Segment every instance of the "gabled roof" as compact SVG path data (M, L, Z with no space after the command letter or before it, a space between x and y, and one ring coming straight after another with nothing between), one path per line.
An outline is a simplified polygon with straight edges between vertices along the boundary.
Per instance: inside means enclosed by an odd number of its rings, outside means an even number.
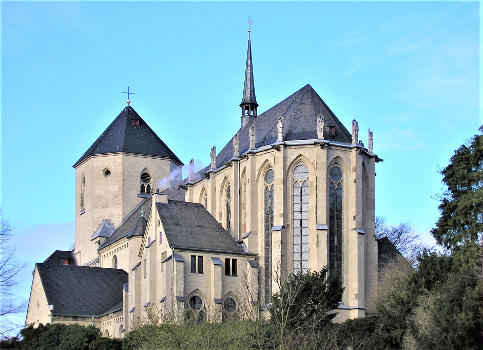
M48 265L64 265L64 261L67 261L68 266L69 265L75 265L76 263L73 257L73 252L71 251L67 251L55 250L43 263L43 264Z
M201 204L181 201L170 200L166 203L156 203L156 207L170 248L237 254L248 254L236 242L233 238Z
M104 237L106 238L111 236L115 230L115 228L110 221L111 220L104 219L101 224L96 231L92 234L91 239L92 240L99 237Z
M125 237L143 236L147 223L147 219L149 216L151 208L151 197L143 198L140 202L124 219L116 230L100 245L98 249L101 249Z
M52 315L85 316L89 317L102 315L108 310L112 308L122 301L122 290L123 284L128 282L128 274L124 271L119 269L101 268L81 266L62 266L42 264L35 264L38 271L47 299L49 305L53 305Z
M121 112L100 136L72 167L75 167L91 155L122 152L156 156L169 158L180 165L184 164L179 159L136 112L131 106L127 106Z

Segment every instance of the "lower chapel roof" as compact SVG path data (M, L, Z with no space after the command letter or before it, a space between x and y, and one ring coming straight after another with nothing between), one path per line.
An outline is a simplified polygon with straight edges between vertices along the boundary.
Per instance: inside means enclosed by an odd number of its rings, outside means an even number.
M88 317L104 315L109 310L114 310L122 300L122 285L128 282L128 274L123 270L117 269L67 265L49 265L41 263L36 265L46 296L49 305L53 305L52 315L74 316L84 316Z

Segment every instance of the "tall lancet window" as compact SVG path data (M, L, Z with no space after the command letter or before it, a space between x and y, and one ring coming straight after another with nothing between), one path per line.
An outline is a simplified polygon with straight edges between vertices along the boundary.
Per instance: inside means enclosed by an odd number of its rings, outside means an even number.
M271 234L273 223L273 189L274 173L272 169L266 170L264 181L264 262L265 270L264 268L265 276L265 303L268 304L272 293L272 243Z
M294 168L293 175L294 179L293 184L293 265L295 274L305 273L308 269L309 247L308 211L309 209L309 186L308 179L309 173L307 167L301 163Z
M85 209L85 176L82 176L80 188L80 207L82 213Z
M231 201L230 186L229 184L226 188L226 230L229 231L231 227Z
M337 277L342 280L342 243L343 245L342 236L342 202L343 186L342 179L343 181L342 170L339 165L335 164L329 169L329 240L329 275L333 277Z

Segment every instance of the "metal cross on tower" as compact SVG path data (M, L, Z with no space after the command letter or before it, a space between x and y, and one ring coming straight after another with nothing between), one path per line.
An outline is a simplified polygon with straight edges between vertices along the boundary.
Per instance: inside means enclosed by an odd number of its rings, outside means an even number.
M121 93L127 94L127 99L126 101L129 106L130 104L130 95L136 94L131 92L130 93L129 85L127 91L128 92L123 92Z
M251 26L252 24L253 26L253 21L249 16L248 19L248 33L250 38Z

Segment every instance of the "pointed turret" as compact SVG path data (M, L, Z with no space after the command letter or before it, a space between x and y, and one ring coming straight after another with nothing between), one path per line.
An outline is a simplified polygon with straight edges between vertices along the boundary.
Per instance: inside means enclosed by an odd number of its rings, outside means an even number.
M243 96L240 106L242 110L242 116L241 118L243 127L249 122L251 118L256 117L257 113L257 109L258 105L256 100L255 91L252 60L251 48L250 29L248 31L248 44L246 64L245 77Z

